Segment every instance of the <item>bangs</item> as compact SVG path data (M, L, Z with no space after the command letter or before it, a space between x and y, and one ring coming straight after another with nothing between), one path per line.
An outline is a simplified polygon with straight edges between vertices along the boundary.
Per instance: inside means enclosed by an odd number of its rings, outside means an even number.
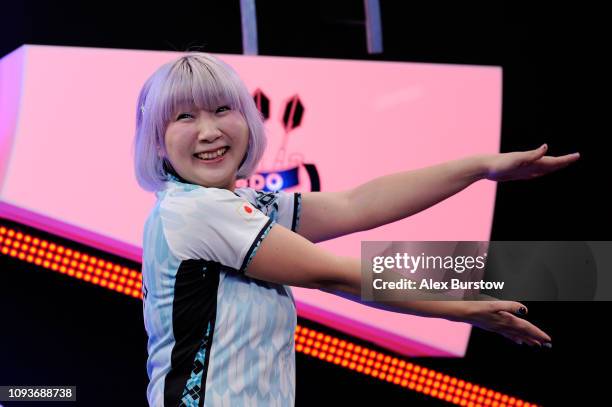
M212 64L206 65L198 60L186 58L173 66L169 72L166 83L166 88L162 93L166 97L159 103L160 112L165 124L174 119L175 115L181 111L194 109L210 111L214 111L221 106L228 106L233 110L242 110L239 90L229 72L221 67Z

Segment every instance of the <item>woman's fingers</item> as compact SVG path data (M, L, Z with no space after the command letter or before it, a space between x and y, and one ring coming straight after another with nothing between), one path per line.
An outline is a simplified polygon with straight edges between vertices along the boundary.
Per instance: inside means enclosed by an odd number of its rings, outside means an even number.
M561 163L568 164L580 158L580 153L576 152L577 153L568 154L561 156L556 157L554 156L544 156L547 150L547 144L543 144L543 145L536 149L525 152L528 156L531 161L546 160L547 162L556 164Z
M540 342L530 338L526 337L525 339L524 337L524 343L528 344L530 346L534 346L541 347L541 343Z
M527 343L526 339L518 335L504 334L502 335L504 336L518 345L526 344Z
M503 336L509 340L515 343L520 345L522 342L522 340L518 337L513 335L502 333L502 337Z
M520 317L527 315L528 310L526 306L520 302L512 301L497 300L495 301L486 301L478 313L482 316L477 316L471 323L502 335L512 341L518 344L526 344L529 346L546 347L551 348L551 337L535 325Z
M568 166L579 159L579 153L576 153L558 157L545 156L523 165L522 174L517 176L517 178L536 178L559 170Z
M528 312L527 307L523 304L519 302L513 301L507 301L499 300L491 303L495 307L497 311L505 311L512 314L521 315L525 316Z
M539 345L545 343L551 342L551 337L532 323L523 319L519 318L512 314L506 311L500 311L500 313L504 314L510 322L508 328L511 333L517 336L520 336L531 341L535 341L534 343Z
M495 330L510 340L518 344L525 344L529 346L546 347L550 347L551 337L539 328L527 320L520 318L520 316L526 316L528 312L527 308L524 304L514 301L490 301L491 310L496 313L502 318L497 321Z
M536 178L561 169L580 159L580 153L569 154L557 157L551 156L544 156L548 150L546 143L540 147L533 150L518 152L503 153L492 156L489 162L489 167L486 178L495 181L505 181Z
M547 149L547 144L543 144L543 145L536 149L529 151L532 160L536 160L541 157L546 153Z
M517 335L505 334L501 334L505 337L511 341L518 345L526 345L530 347L534 347L535 346L540 347L540 343L537 341L530 338Z
M576 161L580 158L580 153L575 153L557 157L549 156L542 157L534 163L538 168L546 170L556 170L567 166L572 163Z
M504 333L502 333L502 335L511 341L518 345L526 345L530 347L541 347L540 342L528 337L523 336Z

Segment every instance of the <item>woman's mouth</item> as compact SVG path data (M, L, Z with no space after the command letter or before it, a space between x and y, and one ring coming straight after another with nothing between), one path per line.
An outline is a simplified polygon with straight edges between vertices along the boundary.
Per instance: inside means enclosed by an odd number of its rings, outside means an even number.
M223 147L213 152L209 152L197 154L193 154L198 160L204 163L214 163L222 161L224 158L225 153L229 150L229 147Z

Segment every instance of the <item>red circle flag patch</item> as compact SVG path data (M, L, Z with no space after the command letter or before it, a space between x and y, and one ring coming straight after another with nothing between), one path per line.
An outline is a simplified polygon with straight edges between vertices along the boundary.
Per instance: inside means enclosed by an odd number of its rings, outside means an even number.
M255 213L256 209L250 204L246 202L243 202L238 206L237 211L242 217L248 220L254 219L255 217Z

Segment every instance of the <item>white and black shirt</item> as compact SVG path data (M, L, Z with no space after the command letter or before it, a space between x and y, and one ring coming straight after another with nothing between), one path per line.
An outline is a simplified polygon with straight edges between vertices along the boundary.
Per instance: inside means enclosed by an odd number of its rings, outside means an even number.
M243 273L271 227L276 224L295 231L299 221L301 194L284 192L266 193L248 188L238 188L233 192L225 189L207 188L182 182L172 175L164 190L157 193L157 201L145 223L143 245L143 283L145 328L148 334L148 355L147 370L150 382L146 393L150 406L288 406L294 404L295 376L294 334L296 322L296 310L290 287L249 278Z

